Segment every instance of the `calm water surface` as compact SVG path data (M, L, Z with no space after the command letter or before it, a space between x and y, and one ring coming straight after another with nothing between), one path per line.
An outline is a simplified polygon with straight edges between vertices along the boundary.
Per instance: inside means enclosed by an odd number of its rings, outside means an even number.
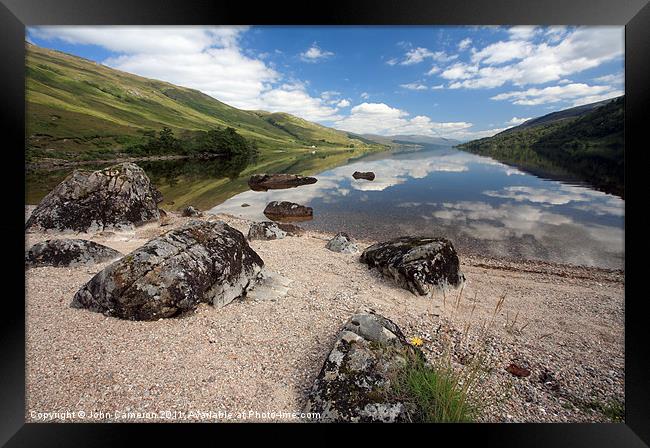
M346 165L320 173L316 184L291 189L262 192L245 191L210 209L214 214L223 212L255 220L268 220L261 212L269 201L284 200L314 207L314 221L299 224L304 227L333 231L348 231L352 236L377 239L410 234L444 236L450 238L460 252L467 251L494 256L521 258L622 269L624 258L624 201L618 197L593 190L585 186L538 178L488 158L450 149L425 149L411 152L374 154ZM376 172L375 181L355 180L351 175L355 170Z

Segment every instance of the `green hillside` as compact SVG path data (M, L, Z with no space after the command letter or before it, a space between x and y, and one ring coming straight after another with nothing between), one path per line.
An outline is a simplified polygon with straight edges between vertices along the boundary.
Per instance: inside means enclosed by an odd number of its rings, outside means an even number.
M287 114L239 110L198 91L122 72L82 58L27 44L26 63L26 100L27 124L26 135L27 157L31 160L50 158L72 160L108 159L116 156L129 145L140 141L146 131L158 131L164 127L170 127L178 138L218 127L231 127L259 148L263 159L280 150L297 153L311 151L315 145L321 152L332 153L338 151L353 152L381 150L386 148L349 134L312 123Z
M533 120L490 137L471 141L456 147L473 153L487 156L532 172L555 173L559 176L570 175L587 182L604 191L624 197L624 96L610 101L597 103L595 107L583 106L559 113L555 113Z

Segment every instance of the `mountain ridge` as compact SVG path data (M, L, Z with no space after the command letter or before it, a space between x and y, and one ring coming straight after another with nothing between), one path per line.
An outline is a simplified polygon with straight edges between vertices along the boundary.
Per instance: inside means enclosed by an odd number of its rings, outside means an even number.
M81 157L101 158L121 149L139 139L147 131L168 127L181 136L218 127L232 127L245 138L255 143L262 151L277 150L304 150L313 146L330 148L354 148L372 151L386 148L350 133L323 126L283 112L248 111L235 108L197 90L117 70L84 58L26 43L26 109L27 115L26 148L32 156L71 159Z
M495 159L518 167L533 173L542 171L548 176L555 171L562 176L570 175L606 192L624 197L624 96L619 97L555 112L529 120L521 125L508 129L492 136L463 143L455 146L456 148Z

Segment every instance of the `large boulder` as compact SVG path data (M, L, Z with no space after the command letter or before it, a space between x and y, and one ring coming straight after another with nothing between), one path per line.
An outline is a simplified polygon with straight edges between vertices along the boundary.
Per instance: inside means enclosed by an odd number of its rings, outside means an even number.
M180 227L151 240L141 247L110 265L96 275L75 294L71 307L85 308L112 316L134 320L150 320L175 316L194 309L200 302L222 306L245 294L260 278L263 262L256 252L251 249L242 233L220 221L209 222L193 220Z
M357 244L355 244L350 236L346 233L340 232L333 237L326 245L326 248L331 251L350 254L355 253L359 251Z
M457 286L465 280L459 269L460 264L458 256L451 242L445 238L431 237L402 237L385 242L375 244L365 249L360 258L361 262L377 268L383 275L394 280L397 284L415 294L426 295L433 286L441 287L452 286Z
M38 243L32 246L25 254L25 262L27 266L54 266L58 267L67 266L91 265L112 260L123 256L120 252L106 246L90 241L78 239L53 239Z
M35 228L46 230L87 232L95 231L132 229L136 225L159 219L160 215L157 204L162 201L162 195L151 183L144 170L132 163L123 163L105 169L94 171L76 170L49 193L34 210L26 224L26 229Z
M313 208L286 201L274 201L269 203L268 203L263 212L269 219L276 221L304 221L313 219Z
M391 386L412 355L423 360L423 355L417 348L410 345L397 325L390 320L371 311L366 311L355 315L346 323L340 332L309 394L305 412L320 413L320 422L399 422L408 421L408 416L412 405L399 401L391 391Z
M258 174L250 177L248 184L251 190L256 191L267 191L270 189L283 189L292 188L304 185L317 183L317 179L313 177L304 177L300 175L290 174Z
M269 221L265 221L263 222L257 222L252 224L249 230L248 235L248 240L270 240L281 239L285 237L287 233L279 227L277 223Z

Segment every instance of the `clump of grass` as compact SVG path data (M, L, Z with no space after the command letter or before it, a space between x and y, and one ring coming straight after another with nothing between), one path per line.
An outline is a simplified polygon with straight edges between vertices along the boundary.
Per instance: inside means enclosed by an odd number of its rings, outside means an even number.
M450 362L442 362L436 365L428 363L420 353L410 353L407 357L406 362L396 375L392 383L391 393L410 408L409 415L412 422L437 423L474 422L481 410L478 401L474 400L471 395L484 370L481 362L474 362L465 368L462 372L458 372L453 369Z

